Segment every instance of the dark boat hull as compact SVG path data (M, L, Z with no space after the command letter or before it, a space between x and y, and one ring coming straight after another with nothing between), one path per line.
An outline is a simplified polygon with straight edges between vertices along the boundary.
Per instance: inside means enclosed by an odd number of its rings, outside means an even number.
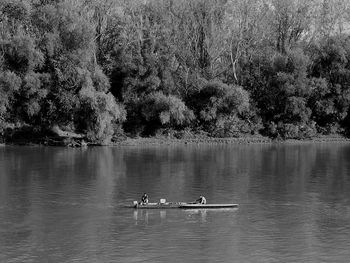
M180 205L179 208L186 209L211 209L228 208L237 208L238 206L238 204L182 204L184 205Z
M142 204L144 205L139 204L128 206L126 206L130 208L141 209L172 209L176 208L185 209L210 209L231 208L237 208L239 204L193 204L182 202L170 202L166 203L154 203Z

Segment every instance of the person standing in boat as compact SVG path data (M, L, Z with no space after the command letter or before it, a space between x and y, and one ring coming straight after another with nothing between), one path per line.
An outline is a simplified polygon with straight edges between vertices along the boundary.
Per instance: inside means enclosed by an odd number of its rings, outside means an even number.
M148 196L145 192L141 198L141 204L143 205L144 204L148 204L149 200L148 201Z
M206 204L206 198L205 197L201 195L195 202L195 203L200 204Z

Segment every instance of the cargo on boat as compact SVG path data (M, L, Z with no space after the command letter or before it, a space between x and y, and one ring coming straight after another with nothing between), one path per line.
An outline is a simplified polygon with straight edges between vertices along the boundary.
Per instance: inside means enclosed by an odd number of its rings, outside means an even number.
M163 209L178 208L182 205L188 204L184 202L172 202L158 203L154 203L140 204L136 202L130 206L127 207L138 209Z

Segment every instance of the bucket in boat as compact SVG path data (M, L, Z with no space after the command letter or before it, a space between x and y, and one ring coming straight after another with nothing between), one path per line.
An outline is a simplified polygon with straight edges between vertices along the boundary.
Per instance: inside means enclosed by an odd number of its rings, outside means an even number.
M167 203L166 202L166 199L160 199L160 203L163 204Z

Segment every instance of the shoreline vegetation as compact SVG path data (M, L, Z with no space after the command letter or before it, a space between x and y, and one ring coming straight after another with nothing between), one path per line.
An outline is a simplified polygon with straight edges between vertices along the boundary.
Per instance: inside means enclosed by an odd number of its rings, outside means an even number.
M1 0L0 5L0 143L23 145L32 144L78 147L93 145L127 145L197 143L226 144L313 141L347 141L350 135L350 0L316 0L310 1L288 0L210 0L130 0L126 1L104 0L89 1L85 0Z
M350 143L350 139L342 136L323 136L302 140L294 140L290 139L286 140L274 140L270 138L261 136L250 136L252 137L238 138L199 138L185 139L163 138L128 138L124 141L113 144L113 146L160 146L164 145L166 146L189 145L233 145L237 144L241 145L254 144L292 144L315 143Z
M17 137L10 141L0 143L0 146L12 145L17 146L58 146L78 148L82 147L101 146L117 147L128 146L166 146L189 145L232 145L237 144L241 145L254 144L293 144L316 143L350 143L350 138L340 135L321 135L305 139L272 139L272 138L260 135L253 135L241 137L227 138L218 138L199 136L195 136L188 138L176 138L172 136L142 137L133 138L124 136L123 138L116 141L103 144L90 143L86 141L86 137L80 135L78 136L70 134L65 134L53 137L51 133L51 137L47 136L39 138Z

